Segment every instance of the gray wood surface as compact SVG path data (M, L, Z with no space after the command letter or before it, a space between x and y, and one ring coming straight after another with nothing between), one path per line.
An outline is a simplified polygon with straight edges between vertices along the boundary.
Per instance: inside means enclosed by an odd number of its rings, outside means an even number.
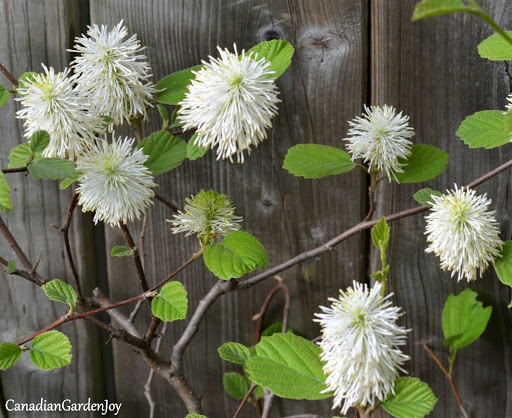
M65 51L75 34L79 33L79 1L47 1L43 2L8 0L1 0L0 5L2 20L0 27L0 62L17 77L27 71L42 71L41 63L54 67L56 71L62 71L69 61L69 54ZM89 396L96 401L105 400L102 355L102 348L97 329L86 323L77 321L63 326L62 330L70 339L73 346L73 359L70 366L50 372L37 369L25 354L16 366L0 373L0 377L5 398L21 402L39 402L42 397L49 402L60 402L65 399L86 403ZM30 260L34 263L41 256L38 272L44 277L51 279L58 278L72 284L72 279L64 254L64 244L60 232L49 226L63 224L71 196L71 191L60 192L56 181L36 181L22 173L7 174L13 202L13 212L1 215ZM0 340L13 342L27 336L49 324L66 313L67 309L64 305L49 300L41 289L19 277L2 274L0 281ZM84 217L78 210L73 225L72 244L76 257L80 259L79 270L85 282L84 288L88 293L94 285L95 261L90 217ZM1 140L1 168L7 167L9 150L27 140L23 136L22 122L14 118L15 111L21 107L11 99L1 110L0 124ZM2 236L0 240L0 255L6 259L18 259ZM48 412L36 415L43 417L67 416L65 413ZM2 76L1 84L10 88L9 82Z

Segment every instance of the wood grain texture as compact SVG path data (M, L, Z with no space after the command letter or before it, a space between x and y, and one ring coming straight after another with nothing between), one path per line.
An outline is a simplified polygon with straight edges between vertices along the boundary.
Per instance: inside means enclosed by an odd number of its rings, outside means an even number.
M504 108L506 95L510 93L511 81L508 63L492 63L479 57L476 47L478 43L492 34L492 29L471 15L444 16L417 22L410 22L415 0L395 2L375 0L371 9L371 103L392 105L410 115L416 134L414 142L432 144L450 153L450 162L446 172L435 180L415 185L383 185L379 189L378 216L413 206L413 192L425 187L444 191L455 184L464 185L512 157L509 145L493 150L470 150L455 134L462 120L479 110ZM430 385L439 400L431 416L438 417L461 416L447 381L422 346L427 343L445 363L449 351L444 347L441 321L442 308L447 297L470 287L478 292L484 305L493 305L493 312L488 329L481 339L459 352L455 366L454 378L469 416L512 417L511 342L512 317L506 307L510 300L510 290L500 283L491 268L482 278L471 284L458 281L439 269L439 260L431 254L425 254L426 242L424 235L425 222L422 216L415 216L393 224L389 249L390 287L395 293L394 301L406 310L405 325L414 329L409 337L408 350L413 359L406 366L412 376L419 377ZM507 172L476 189L478 193L488 192L502 229L502 240L511 239L510 210L511 175ZM506 29L512 25L512 11L507 0L491 0L478 3ZM373 253L371 267L378 267L378 255ZM379 412L378 417L388 416Z
M79 1L45 1L41 2L10 0L1 0L0 5L2 20L0 27L0 62L17 77L27 71L42 71L41 63L52 66L58 71L62 71L69 61L69 55L65 50L79 30ZM97 330L79 321L64 325L61 330L70 338L73 348L73 359L70 366L50 372L37 369L25 354L16 366L0 374L5 398L21 402L39 402L42 397L49 402L59 402L66 399L85 403L89 397L97 401L105 399L101 344ZM49 224L61 225L64 221L71 196L71 191L60 192L56 181L36 181L22 173L8 174L14 211L1 215L30 260L34 263L41 257L38 272L48 279L58 278L72 284L72 277L64 255L64 244L60 233ZM0 281L0 341L14 342L49 324L66 313L67 309L64 305L50 301L38 287L16 276L8 276L2 273ZM93 239L90 217L85 218L78 210L72 225L71 243L79 263L79 273L86 279L85 290L89 293L94 284L94 250L90 243ZM14 118L16 110L21 107L11 99L1 110L0 129L2 133L0 163L3 168L7 167L9 151L24 141L22 122ZM0 255L6 259L17 259L4 237L0 237ZM49 412L37 415L43 417L61 417L66 413ZM7 80L2 76L1 84L11 88Z
M365 212L365 179L358 173L313 181L296 178L281 168L287 148L298 143L312 142L342 147L341 139L347 127L346 121L360 112L366 91L366 2L338 1L311 2L307 1L159 1L145 2L117 1L91 1L91 22L112 26L123 18L130 31L138 34L144 45L156 80L170 73L196 64L209 55L217 55L216 46L232 48L234 41L240 50L275 37L289 41L297 49L292 65L279 81L282 103L268 140L257 148L243 165L216 160L213 152L196 162L186 162L176 170L157 177L159 192L182 208L186 197L208 188L228 194L244 218L243 229L255 235L269 252L270 264L275 265L305 250L316 246L360 220ZM185 356L187 375L195 389L202 395L206 414L211 418L233 415L239 402L229 397L222 388L222 373L239 369L219 359L216 348L226 341L237 341L249 345L254 344L256 323L250 319L256 313L273 283L269 281L253 289L225 296L212 307ZM319 306L354 279L363 279L365 270L364 235L352 239L317 262L316 273L309 283L302 280L300 266L282 274L292 293L291 327L308 338L314 338L320 331L312 319ZM150 284L164 277L197 250L196 239L171 235L166 219L171 218L171 212L157 202L150 210L146 238L146 267ZM142 359L135 358L127 347L115 344L117 396L131 416L145 416L149 410L139 382L149 373ZM115 300L134 294L138 289L132 266L125 261L109 259L110 297ZM214 283L214 279L199 261L177 278L186 285L192 310ZM154 378L152 394L157 403L156 417L184 417L185 411L180 401L161 379ZM330 415L330 402L275 401L274 416L292 415L306 411ZM178 321L168 328L161 353L169 353L170 344L177 340L185 324ZM108 228L107 250L124 242L118 231ZM269 314L268 322L279 320L282 303L277 299ZM145 132L160 128L158 117L154 111ZM148 322L143 314L139 314L138 327ZM254 416L249 405L243 416Z

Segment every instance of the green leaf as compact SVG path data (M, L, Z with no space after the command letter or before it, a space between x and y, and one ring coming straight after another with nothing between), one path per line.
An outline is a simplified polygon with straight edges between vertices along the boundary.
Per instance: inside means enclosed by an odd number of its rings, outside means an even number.
M282 329L283 323L281 322L276 322L268 327L263 331L261 335L262 337L266 336L270 336L276 333L282 333ZM287 328L287 333L294 333L294 332L291 328Z
M458 335L454 335L444 340L443 343L444 346L449 346L453 345L454 342L463 336L463 334L456 334Z
M510 111L505 112L503 116L504 122L504 128L505 132L509 134L512 139L512 110L508 110Z
M506 241L502 249L501 253L502 257L498 257L494 262L494 267L498 277L501 282L507 285L512 287L512 241Z
M382 217L372 229L371 232L372 239L374 244L380 252L385 253L388 245L390 233L390 229L385 218L386 217Z
M22 354L22 349L18 345L8 342L0 344L0 370L5 370L15 365L18 361Z
M283 168L296 176L300 176L306 178L321 178L331 175L335 175L351 171L355 166L351 159L350 155L340 149L328 146L313 144L300 144L294 146L289 149L284 160Z
M472 8L463 4L461 0L424 0L417 4L416 4L411 21L415 21L426 18L431 17L449 14L457 12L467 12L472 11Z
M234 363L243 365L247 359L251 358L251 353L249 349L242 344L234 342L227 342L220 346L217 351L220 357L225 360Z
M41 154L50 143L50 137L49 133L43 130L38 130L32 134L31 138L29 142L30 146L30 149L33 154Z
M203 66L199 65L168 75L160 80L155 87L158 92L155 100L159 103L171 105L178 105L185 97L188 90L188 86L195 77L194 72L198 72Z
M9 260L7 267L8 268L4 271L8 274L13 274L16 270L16 261L14 260Z
M390 414L395 417L400 418L421 418L427 415L432 411L438 400L428 385L417 378L407 377L400 377L395 382L395 394L388 396L388 398L379 405Z
M170 128L175 128L180 127L184 125L178 118L178 114L180 109L180 107L178 104L174 109L171 118L171 124Z
M272 40L262 42L247 51L246 55L252 52L256 53L260 57L264 57L267 61L271 63L269 69L274 72L272 78L277 79L284 73L291 63L291 59L294 53L294 49L291 44L283 40Z
M212 273L219 278L226 280L234 278L238 278L249 272L258 268L262 268L266 266L268 262L268 256L262 244L254 237L245 232L238 231L228 234L221 243L214 243L207 246L204 252L203 257L205 264Z
M451 337L461 334L462 336L454 341L451 345L452 349L456 351L472 343L485 331L492 312L492 307L490 306L483 308L482 303L476 300L478 294L470 289L466 289L457 296L450 295L447 300L444 307L442 317L442 322L445 339L449 341Z
M35 180L44 179L62 179L74 176L75 174L75 164L73 161L56 158L43 158L28 166L28 171Z
M186 157L187 153L187 147L184 141L172 135L165 131L158 131L145 138L136 148L143 148L143 153L150 156L145 163L146 167L155 175L164 173L180 165Z
M70 186L79 180L79 179L82 174L80 171L75 171L73 175L69 177L66 178L60 182L59 187L60 190L63 190Z
M482 148L491 149L508 143L512 138L510 134L505 128L505 120L503 112L498 110L489 110L485 111L480 111L467 117L461 124L455 135L459 137L471 148Z
M111 256L118 257L122 257L131 256L134 254L134 250L131 248L127 246L114 246L111 251Z
M19 80L17 92L20 97L25 97L26 95L25 94L20 92L20 88L22 88L26 87L26 82L29 81L33 81L35 75L36 77L37 73L33 72L27 72L23 74L22 74Z
M432 204L433 201L432 196L436 196L438 197L442 196L442 193L438 191L433 190L429 188L425 188L420 190L413 195L413 197L416 201L422 205L430 207L434 206Z
M263 337L256 347L256 356L252 357L246 361L246 372L251 380L268 389L279 397L294 399L306 399L310 400L323 399L332 396L332 393L319 393L326 389L325 376L322 369L323 364L320 359L321 349L315 344L294 334L274 334L270 337Z
M194 144L195 140L197 137L197 133L194 133L194 134L189 141L187 145L187 158L191 160L195 160L201 157L207 152L209 148L207 147L198 146Z
M0 211L10 211L12 208L12 201L10 198L10 191L11 191L6 178L3 172L1 170L0 173Z
M431 145L422 144L418 144L411 148L412 154L407 160L401 159L401 163L406 163L406 165L401 168L405 171L402 173L395 173L398 182L403 183L417 183L433 179L442 173L445 169L449 160L449 155L441 149Z
M0 85L0 108L4 106L7 102L10 96L10 93L4 86Z
M30 142L25 143L21 144L11 150L9 156L9 161L8 168L19 168L24 167L30 162L33 155L30 148Z
M56 279L41 286L42 289L48 297L49 299L63 303L68 305L74 310L76 306L77 296L73 287L67 284L60 280Z
M482 41L478 46L478 52L482 58L486 58L490 60L507 61L512 60L512 45L502 36L497 33ZM510 36L512 36L512 31L505 31Z
M248 391L250 387L248 380L242 375L238 373L234 372L225 373L223 377L223 382L225 390L227 391L229 395L237 399L243 399Z
M30 358L34 365L45 370L51 370L65 366L70 364L72 356L70 352L72 347L67 336L60 332L53 329L52 331L46 332L34 338L30 352Z
M153 315L167 322L172 322L179 319L185 319L187 314L188 304L187 293L182 284L176 281L172 281L163 286L160 292L152 301L152 311Z
M507 307L510 308L512 308L512 300Z
M169 117L168 112L165 106L160 104L158 104L157 107L158 111L164 122L164 123L169 122Z
M185 418L208 418L205 416L200 414L196 414L194 413L192 414L187 414Z

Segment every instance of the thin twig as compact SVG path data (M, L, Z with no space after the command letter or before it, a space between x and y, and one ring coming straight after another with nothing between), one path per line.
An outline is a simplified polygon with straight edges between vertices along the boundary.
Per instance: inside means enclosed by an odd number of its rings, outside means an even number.
M18 80L3 66L0 62L0 72L14 85L12 86L17 86L18 84Z
M245 404L257 385L256 383L253 383L247 392L245 396L242 400L233 417L233 418L237 418L241 412Z
M154 412L156 403L153 401L151 393L151 384L154 373L154 369L151 369L148 378L144 387L144 394L149 404L150 408L149 418L154 418ZM158 353L163 338L159 338L156 344L155 352ZM165 322L163 326L160 334L163 335L165 334L167 327L168 322Z
M145 301L141 300L139 301L138 301L135 307L131 313L129 317L129 322L133 324L136 316L142 306L144 302Z
M10 274L12 275L16 275L30 281L31 282L39 286L41 286L41 284L38 280L34 278L27 272L23 270L20 270L16 269ZM6 266L7 268L8 264L8 261L2 257L0 257L0 263Z
M142 119L140 118L136 118L131 120L131 122L135 136L136 139L139 144L143 139L142 123Z
M138 250L130 233L126 225L122 221L120 224L124 235L127 242L130 247L134 251L133 255L133 259L135 264L139 280L140 285L143 291L146 292L149 290L141 260L139 256Z
M142 225L139 238L140 242L140 254L139 254L141 261L142 266L145 270L145 235L147 227L147 222L148 218L147 214L144 214Z
M158 200L173 211L173 212L177 213L179 212L179 208L175 205L157 193L155 193L155 198Z
M154 316L152 316L152 320L148 329L144 337L144 339L149 345L154 338L156 334L156 331L161 321L160 319Z
M5 174L10 173L26 172L28 171L27 167L20 167L18 168L9 168L0 170Z

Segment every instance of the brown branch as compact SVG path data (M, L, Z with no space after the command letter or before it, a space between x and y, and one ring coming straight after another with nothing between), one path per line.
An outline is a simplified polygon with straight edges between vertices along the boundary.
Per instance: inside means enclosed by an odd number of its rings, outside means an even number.
M11 173L26 172L28 171L27 167L20 167L18 168L12 168L2 169L2 171L4 174Z
M139 256L138 250L130 233L126 225L121 221L120 225L126 240L128 244L132 249L134 251L133 256L134 261L136 268L139 280L140 285L143 291L146 292L149 290L141 260ZM150 300L147 301L150 302Z
M16 275L25 279L39 286L42 284L38 281L38 280L34 278L27 272L23 270L21 270L16 269L10 274L15 275ZM8 264L8 261L2 257L0 257L0 263L6 266L7 268Z
M161 321L160 319L154 316L152 316L152 320L144 338L144 339L149 345L154 338L156 334L156 331Z
M258 343L261 339L261 335L263 330L264 318L266 312L270 303L273 298L279 291L283 291L285 296L285 305L283 309L283 320L282 333L286 333L288 326L288 313L290 305L290 295L288 287L283 283L282 279L278 276L275 278L280 282L269 293L266 298L261 308L259 313L254 316L253 319L258 319L258 322L256 334L256 340Z
M155 198L158 200L173 211L173 212L177 213L179 212L179 208L169 201L157 193L155 193Z
M257 385L256 383L253 383L242 400L233 417L233 418L237 418L241 412L245 404L249 398L252 393L255 389Z
M18 84L18 80L3 66L0 62L0 72L14 85L12 86L17 86Z
M140 117L131 120L132 125L135 136L136 139L138 143L142 142L143 138L142 124L142 120Z

